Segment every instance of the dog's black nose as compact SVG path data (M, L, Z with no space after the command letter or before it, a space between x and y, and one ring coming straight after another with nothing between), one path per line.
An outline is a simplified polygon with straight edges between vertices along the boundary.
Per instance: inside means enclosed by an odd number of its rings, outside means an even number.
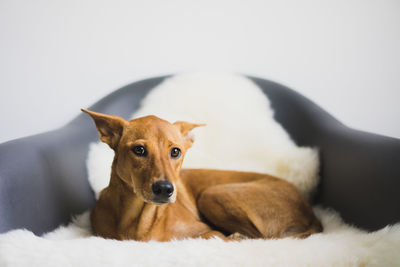
M152 190L155 196L159 198L168 198L173 195L174 188L170 181L158 181L152 184Z

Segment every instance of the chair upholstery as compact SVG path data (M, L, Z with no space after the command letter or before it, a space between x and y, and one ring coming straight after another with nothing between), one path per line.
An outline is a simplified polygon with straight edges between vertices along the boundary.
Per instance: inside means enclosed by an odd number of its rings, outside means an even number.
M275 112L275 117L290 134L298 145L314 146L320 148L321 168L321 180L314 202L337 210L347 222L369 230L376 230L388 224L392 224L400 221L400 195L397 191L400 187L400 140L355 130L345 126L311 101L292 90L276 83L259 78L249 77L258 85L269 98ZM54 131L15 140L0 144L0 233L19 228L26 228L39 235L52 230L61 224L68 223L72 215L80 213L92 207L95 202L94 194L90 188L87 178L86 161L89 143L98 140L97 133L88 115L80 114L68 124ZM149 91L164 80L166 76L139 81L122 88L107 96L89 108L94 111L122 116L126 119L137 110L141 101Z

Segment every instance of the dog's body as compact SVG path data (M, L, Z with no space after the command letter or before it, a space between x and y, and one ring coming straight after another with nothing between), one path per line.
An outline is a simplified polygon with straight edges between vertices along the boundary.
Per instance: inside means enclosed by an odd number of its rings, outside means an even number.
M311 208L294 186L284 180L263 174L242 172L197 169L181 170L184 155L193 142L189 134L190 130L201 125L182 122L170 123L154 116L148 116L127 122L121 118L83 110L91 115L95 122L101 140L109 145L115 152L109 186L102 191L99 199L91 214L91 221L94 234L107 238L120 239L131 239L143 241L151 240L166 241L173 239L194 238L198 237L207 238L217 236L223 239L260 238L303 237L322 231L322 227Z

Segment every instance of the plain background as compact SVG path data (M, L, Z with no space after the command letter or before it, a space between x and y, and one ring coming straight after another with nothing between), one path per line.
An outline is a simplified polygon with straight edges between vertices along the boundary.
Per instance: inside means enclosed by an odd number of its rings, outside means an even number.
M165 74L203 70L230 71L263 77L282 83L300 92L321 106L348 126L381 134L400 138L400 9L400 1L396 0L273 1L161 0L102 1L98 0L35 0L0 0L0 142L53 129L66 123L79 113L80 107L87 107L113 90L139 79Z

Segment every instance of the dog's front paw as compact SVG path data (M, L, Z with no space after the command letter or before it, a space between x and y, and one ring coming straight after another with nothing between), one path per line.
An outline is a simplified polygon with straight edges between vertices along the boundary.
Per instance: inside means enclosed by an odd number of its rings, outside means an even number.
M237 232L236 232L232 234L227 237L229 241L230 240L235 241L240 241L244 240L249 239L249 237Z

